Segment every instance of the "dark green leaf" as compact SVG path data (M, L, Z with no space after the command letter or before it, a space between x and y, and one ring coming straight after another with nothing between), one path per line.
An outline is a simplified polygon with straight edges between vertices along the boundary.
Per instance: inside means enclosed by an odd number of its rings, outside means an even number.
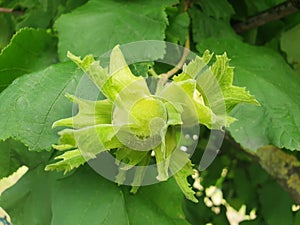
M213 224L216 225L230 225L230 224L227 218L226 211L226 207L222 205L220 207L220 213L214 216L213 219Z
M11 139L9 139L3 142L0 142L0 179L4 177L6 177L10 175L17 170L20 166L25 165L29 167L29 168L33 168L39 165L40 163L45 162L49 159L50 155L50 153L43 153L29 152L26 146L25 146L21 143Z
M207 16L213 17L217 19L223 19L221 18L228 19L233 13L234 15L234 11L232 7L228 1L226 0L212 0L208 1L202 0L198 0L200 6Z
M56 16L58 6L60 1L58 0L50 0L38 1L26 0L24 1L18 1L17 5L25 9L26 9L25 14L18 18L17 30L18 29L24 27L46 28L51 24L51 20Z
M300 224L300 211L298 210L295 215L294 225L296 225Z
M0 14L0 25L1 29L0 40L0 50L6 46L9 42L10 39L13 33L13 24L10 17L9 16L4 14Z
M287 54L287 58L290 64L292 64L297 73L300 74L300 46L296 44L299 39L300 35L300 24L298 25L292 29L282 34L281 39L281 49Z
M35 225L50 225L52 215L51 208L51 203L52 193L55 193L55 188L54 181L60 176L56 173L47 173L43 171L43 167L26 173L13 187L7 190L1 195L0 200L0 204L11 217L12 223L15 225L22 225L26 224Z
M2 51L0 55L0 91L7 87L14 79L24 74L33 72L44 68L56 62L57 58L56 53L56 38L49 34L44 30L28 28L24 28L17 32L12 39L9 45L4 49Z
M86 3L89 0L76 0L78 1L70 0L66 0L64 1L60 1L61 3L65 8L64 7L65 12L69 12L82 5Z
M241 225L264 225L264 223L263 223L257 219L253 220L251 220L247 221L249 220L243 221L240 223L238 224Z
M167 225L171 224L178 225L186 225L190 224L186 220L182 208L182 203L184 198L182 193L173 179L169 179L168 181L145 187L141 187L136 195L129 194L129 191L124 191L126 206L127 210L128 210L129 224L134 224L138 225L143 224L163 224Z
M285 2L285 0L265 0L257 1L249 0L245 0L246 6L247 4L248 13L249 17L251 14L251 16L257 13L261 12L265 10L267 10L281 3Z
M252 200L254 194L252 191L253 187L254 188L251 184L249 177L247 175L244 170L239 170L237 169L233 172L235 172L233 181L234 189L233 189L236 195L235 198L231 199L234 201L230 201L229 199L229 204L233 207L238 211L243 204L248 203Z
M185 210L187 217L188 221L193 225L199 225L212 223L215 225L229 225L228 219L226 217L226 211L225 206L220 206L222 211L218 214L212 211L213 210L204 203L204 199L205 195L202 195L199 199L199 203L196 204L189 201L185 201Z
M16 30L26 27L42 28L44 29L48 28L53 25L53 23L57 17L63 13L69 12L79 6L87 2L87 0L42 0L44 1L36 0L6 0L2 5L0 1L1 7L14 9L14 12L9 16L14 19L14 24L13 28Z
M264 217L265 220L267 225L281 224L292 225L293 223L293 214L291 209L293 202L293 201L288 194L289 193L284 192L280 186L276 183L275 182L265 183L261 190L259 190L259 195L261 206L260 214Z
M169 15L169 25L166 31L166 35L169 42L170 41L174 43L178 43L182 45L184 45L185 42L187 37L190 21L190 20L189 16L187 12L183 12L185 13L179 13L173 14Z
M0 174L0 179L8 176L17 170L20 166L20 164L17 158L16 158L11 155L11 148L9 145L8 141L4 142L0 142L0 153L1 151L0 158L0 169L1 167Z
M200 43L205 40L205 39L210 37L223 38L234 38L239 39L239 37L234 31L231 27L228 19L218 19L211 17L204 12L199 10L195 8L193 8L189 11L192 21L193 38L196 43ZM206 49L210 49L207 46Z

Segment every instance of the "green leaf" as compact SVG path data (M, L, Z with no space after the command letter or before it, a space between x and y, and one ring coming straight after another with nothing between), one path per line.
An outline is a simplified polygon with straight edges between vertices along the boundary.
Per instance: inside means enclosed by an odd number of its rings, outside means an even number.
M171 224L180 225L187 225L189 224L185 218L182 208L183 196L181 192L177 187L173 179L169 179L168 181L145 187L141 187L139 191L136 195L129 195L128 192L125 192L125 200L128 212L129 219L129 223L135 225L146 224L163 224L167 225Z
M247 6L249 15L253 15L255 14L263 11L273 7L286 1L282 0L270 0L256 1L246 0L245 2Z
M170 12L168 12L169 16L169 25L167 28L166 32L167 40L173 42L173 43L177 43L183 45L184 45L185 42L187 37L190 21L190 18L187 12L180 13L176 12L178 11L174 12L170 10Z
M13 27L13 23L9 15L5 15L3 12L1 15L0 13L0 25L1 29L0 40L0 50L2 49L9 43L10 39L14 32Z
M232 28L231 28L229 19L218 19L211 17L204 12L201 11L194 7L189 10L192 21L193 35L193 39L196 43L200 43L206 39L207 38L213 37L220 38L229 38L240 39L240 37L236 34Z
M257 220L259 219L255 219L253 220L249 220L248 222L248 220L240 222L239 225L261 225L262 223L262 221Z
M89 0L80 0L76 1L68 0L63 0L59 1L60 5L59 5L57 10L58 12L55 18L56 20L57 18L60 14L69 12L86 3Z
M232 59L232 63L235 67L235 75L234 84L241 86L245 86L255 97L260 103L261 107L249 105L239 105L229 114L239 120L231 125L229 130L234 139L248 149L254 150L266 145L272 144L280 148L286 148L292 150L300 150L300 139L299 135L300 125L300 110L299 106L300 98L300 79L285 62L281 56L275 52L267 48L250 46L241 42L230 39L209 39L198 45L199 52L209 48L219 53L228 48L228 56Z
M25 28L18 31L13 37L10 42L10 44L3 49L0 55L0 91L7 87L14 79L24 74L29 73L43 69L57 61L56 48L56 38L51 35L44 30L29 28Z
M15 6L17 6L22 8L26 8L26 10L24 14L18 18L17 29L24 27L26 27L47 28L50 24L51 20L55 17L57 8L59 4L60 1L56 0L52 1L48 0L42 1L36 1L27 0L23 1L15 1Z
M296 213L294 223L294 225L296 225L300 223L300 212L299 209Z
M8 176L14 172L19 168L21 164L19 161L19 157L15 157L14 155L14 151L13 147L10 146L9 140L8 140L4 142L0 142L0 152L1 150L0 159L0 169L1 167L0 174L0 179L1 179ZM22 146L18 146L17 150L18 149L21 149ZM26 147L23 147L25 151L26 151Z
M288 62L293 65L294 69L296 70L299 75L300 73L300 49L299 45L295 45L296 42L300 36L300 24L293 28L283 33L280 40L281 48L287 55Z
M8 212L12 219L13 225L33 224L54 225L65 224L63 225L84 224L94 225L103 224L116 225L129 224L136 225L145 224L186 225L190 224L185 219L181 204L184 197L176 186L173 180L158 184L141 188L138 194L134 195L130 194L127 187L121 189L115 184L103 178L94 172L88 167L82 167L77 172L70 176L64 177L55 173L43 172L41 168L28 172L16 185L4 192L0 199L0 205ZM42 201L43 207L40 206Z
M44 70L23 76L19 78L5 90L0 95L0 126L5 127L0 134L0 140L6 140L10 137L23 143L31 150L35 151L50 150L52 144L56 142L57 138L56 131L51 128L53 122L61 118L70 116L72 105L64 96L66 92L75 92L78 79L82 76L82 72L77 71L73 63L64 63L51 66Z
M207 15L211 17L213 17L217 19L226 19L230 18L230 16L234 14L234 10L231 5L227 0L212 0L208 1L202 0L198 0L198 4L200 5L203 12Z
M52 214L51 209L51 197L52 193L55 193L55 187L53 184L56 179L61 176L57 173L50 174L43 171L42 166L32 171L27 172L15 185L3 192L0 198L0 203L1 207L5 209L11 217L12 223L16 225L31 224L37 224L50 225L51 221Z
M0 142L0 179L4 177L7 177L17 170L20 166L25 165L30 168L34 168L36 167L43 162L45 162L49 159L50 155L51 154L47 152L43 153L29 152L26 146L23 145L23 144L12 139L8 139L8 140Z
M234 194L232 198L227 199L228 203L234 208L238 211L245 202L248 203L247 206L249 208L248 204L254 201L252 200L256 197L254 192L252 191L256 186L252 184L251 179L251 178L244 170L240 170L236 169L234 172L233 184L234 188ZM260 175L256 174L258 178L258 176ZM262 173L264 172L259 172Z
M261 209L260 213L261 213L265 220L267 225L280 224L293 224L293 218L292 207L293 201L289 195L288 193L284 192L284 191L277 183L273 182L271 182L264 184L264 185L259 191L259 200L260 198ZM276 200L274 203L274 196L276 196Z
M8 6L12 8L17 8L24 12L20 14L21 15L16 14L16 29L19 29L25 27L47 28L51 26L53 22L61 13L70 11L75 8L85 3L88 0L79 0L75 1L69 0L42 0L44 1L36 0L15 0L13 1L9 1Z
M63 15L55 22L55 27L58 31L59 41L58 49L60 60L66 60L65 53L69 50L78 55L83 55L92 54L98 56L113 48L115 45L120 44L143 40L164 40L164 32L168 23L166 14L164 11L165 7L177 3L177 0L166 0L162 2L158 1L145 1L147 0L128 2L125 5L123 1L111 0L91 0L88 3L68 14Z

